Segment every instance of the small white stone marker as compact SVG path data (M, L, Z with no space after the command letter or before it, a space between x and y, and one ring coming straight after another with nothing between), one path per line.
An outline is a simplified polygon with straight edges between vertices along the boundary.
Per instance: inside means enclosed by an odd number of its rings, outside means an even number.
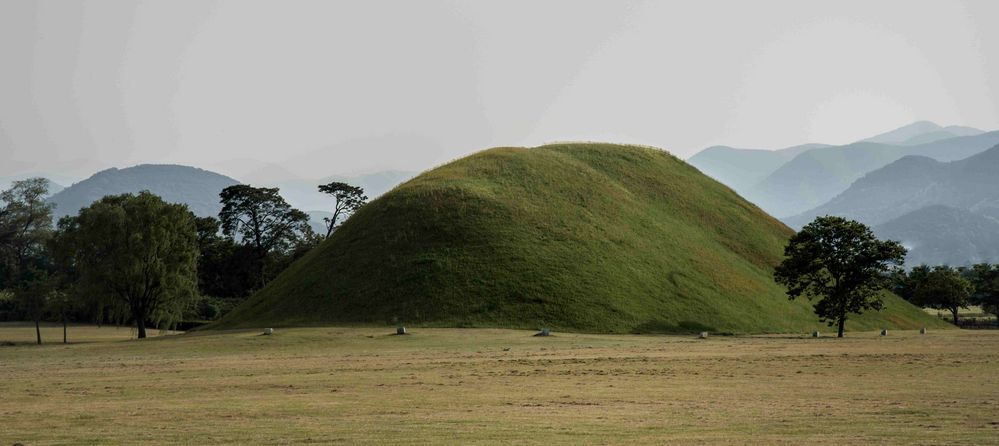
M811 334L812 337L815 338L819 338L820 336L820 332L818 331L813 331Z
M550 336L550 329L548 328L541 328L541 331L533 336L538 336L545 337Z
M263 334L266 335L272 335L274 331L273 328L266 328L263 330Z
M926 329L927 328L924 327L920 328L919 332L921 335L925 335L926 333Z
M396 334L399 335L406 335L407 333L407 331L405 327L403 326L401 326L397 328Z
M707 339L709 334L708 332L701 332L699 336L700 339Z
M881 336L887 336L888 334L888 330L886 329L882 329L880 333Z

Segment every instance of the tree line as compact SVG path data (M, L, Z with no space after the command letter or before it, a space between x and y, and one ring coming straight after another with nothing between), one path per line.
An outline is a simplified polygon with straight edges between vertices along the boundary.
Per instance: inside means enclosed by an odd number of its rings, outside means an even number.
M966 309L972 305L978 305L987 313L999 315L999 265L981 263L966 267L954 267L946 265L930 267L926 265L919 265L908 271L898 271L892 277L893 291L901 297L918 306L949 311L956 326L959 322L958 315L961 308Z
M63 339L66 343L66 325L71 320L135 325L139 339L146 337L147 327L174 327L184 319L212 320L263 286L298 258L333 234L338 226L368 201L362 189L339 181L319 186L319 191L333 198L332 216L325 219L326 232L318 234L311 229L308 215L285 202L278 189L240 185L226 187L220 194L222 209L218 217L197 217L183 204L168 203L150 192L107 196L53 224L52 205L46 202L49 184L47 179L34 178L17 182L0 193L0 320L33 320L39 345L42 341L39 325L42 320L60 320L63 324Z
M869 310L881 310L884 306L882 297L884 291L891 291L917 306L950 311L957 326L959 309L979 304L987 312L999 315L999 265L983 264L956 268L944 265L932 267L921 265L906 271L904 264L906 249L896 241L877 239L870 228L859 222L835 216L823 216L817 218L791 237L785 249L785 259L775 268L774 278L776 282L787 287L787 295L792 300L802 296L815 301L814 310L820 320L837 327L838 337L843 337L845 323L852 314L859 314Z

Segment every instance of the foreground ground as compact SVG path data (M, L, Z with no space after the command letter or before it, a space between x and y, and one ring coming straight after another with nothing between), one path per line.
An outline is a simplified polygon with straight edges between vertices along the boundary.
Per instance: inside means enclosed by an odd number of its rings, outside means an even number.
M614 336L557 333L549 338L532 337L530 332L502 330L418 329L408 336L391 336L389 329L357 328L287 329L266 337L254 332L197 333L127 341L129 329L70 327L70 345L32 346L32 326L0 326L0 342L13 341L16 345L0 346L0 444L330 444L588 444L741 443L762 444L999 444L999 331L893 332L883 338L874 333L850 333L847 339L782 336L693 338L680 336ZM47 339L61 339L61 331L52 328Z

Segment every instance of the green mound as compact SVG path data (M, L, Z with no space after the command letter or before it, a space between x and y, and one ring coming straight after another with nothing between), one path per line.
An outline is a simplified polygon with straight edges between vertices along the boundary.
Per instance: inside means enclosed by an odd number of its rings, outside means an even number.
M601 332L688 332L705 330L735 332L791 332L822 328L807 302L789 302L771 276L792 231L731 191L670 154L656 149L602 144L566 144L531 148L495 148L452 162L411 179L363 208L329 238L216 325L220 328L341 324L384 324L532 328ZM885 311L856 318L848 325L855 329L937 327L940 322L892 295Z

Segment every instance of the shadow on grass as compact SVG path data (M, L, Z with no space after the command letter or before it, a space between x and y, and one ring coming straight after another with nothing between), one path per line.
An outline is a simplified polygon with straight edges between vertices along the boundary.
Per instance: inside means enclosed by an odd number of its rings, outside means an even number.
M661 320L652 320L637 326L633 329L633 333L638 334L685 334L705 332L716 332L716 328L694 321L684 321L674 324Z

